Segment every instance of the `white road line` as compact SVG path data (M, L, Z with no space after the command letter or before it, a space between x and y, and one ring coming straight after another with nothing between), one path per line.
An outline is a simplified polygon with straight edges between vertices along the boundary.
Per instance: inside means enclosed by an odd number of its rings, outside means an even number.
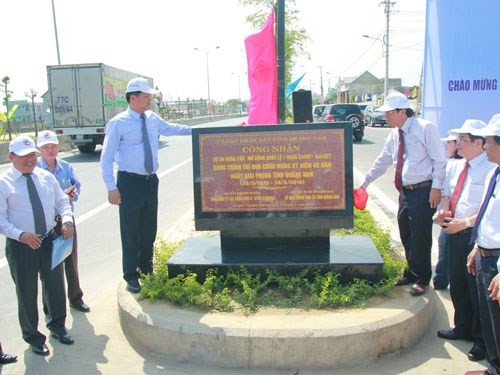
M98 206L84 214L76 218L75 219L76 225L80 224L93 217L102 211L111 206L112 205L107 202ZM167 175L178 169L186 164L191 162L193 158L189 158L159 174L158 173L158 178L162 178ZM7 265L7 261L5 257L0 259L0 270Z

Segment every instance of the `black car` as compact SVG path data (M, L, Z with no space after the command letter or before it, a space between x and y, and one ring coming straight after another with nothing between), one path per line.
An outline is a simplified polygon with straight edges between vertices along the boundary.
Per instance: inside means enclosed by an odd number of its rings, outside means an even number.
M351 121L353 128L353 138L355 142L360 142L364 135L365 121L365 117L361 112L360 107L356 104L332 104L325 107L322 117L322 121L327 122L332 122Z

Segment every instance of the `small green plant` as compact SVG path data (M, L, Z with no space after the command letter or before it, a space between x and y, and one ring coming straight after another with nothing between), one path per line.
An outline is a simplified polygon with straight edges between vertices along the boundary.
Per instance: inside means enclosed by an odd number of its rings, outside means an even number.
M346 285L339 281L339 275L331 272L324 273L316 272L312 274L306 270L295 276L281 275L275 270L269 270L263 275L254 275L243 267L231 270L226 275L220 275L213 268L207 272L202 283L198 281L198 275L188 270L185 273L169 279L166 263L181 243L167 243L159 238L155 246L153 266L154 273L144 277L141 296L150 300L165 299L175 304L186 306L195 305L227 312L239 309L248 315L264 307L330 309L362 306L369 297L376 295L383 295L392 289L403 269L404 264L401 258L392 247L389 232L380 228L368 211L356 211L354 217L354 229L334 232L339 235L348 234L369 235L380 253L384 261L381 282L371 283L365 280L356 279Z

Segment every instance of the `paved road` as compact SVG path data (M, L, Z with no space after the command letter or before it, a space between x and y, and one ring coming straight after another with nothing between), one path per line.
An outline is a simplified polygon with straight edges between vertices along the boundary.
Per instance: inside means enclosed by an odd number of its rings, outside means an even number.
M46 359L33 355L21 338L17 316L17 304L12 281L2 251L0 258L0 336L4 349L19 356L20 362L16 364L0 367L0 374L112 374L118 373L129 374L309 374L319 375L335 373L356 375L381 374L460 374L469 369L480 369L482 365L469 363L465 355L470 345L462 342L448 343L437 338L435 333L438 329L447 327L451 318L452 310L448 292L439 292L435 319L429 331L417 345L408 352L387 357L368 365L362 364L354 368L331 371L294 370L284 371L243 370L212 368L170 362L150 352L144 353L130 346L119 326L116 304L117 287L121 280L121 259L117 208L108 205L104 186L101 180L98 162L100 153L86 155L76 152L64 154L64 158L73 164L83 185L81 200L77 205L76 216L78 222L81 282L85 293L85 300L92 308L91 314L83 314L70 310L67 324L76 339L75 345L67 348L49 338L49 346L53 354ZM192 218L191 141L189 137L173 137L162 143L160 154L160 192L159 233L175 236L182 226ZM369 188L370 202L379 221L385 225L395 227L396 194L392 182L392 171L388 173ZM388 130L384 128L367 128L365 140L354 145L355 185L360 184L359 178L366 172L381 149ZM225 121L209 125L236 124L242 121ZM4 239L0 238L0 247L4 249ZM41 321L40 329L46 331ZM0 172L6 167L0 165Z

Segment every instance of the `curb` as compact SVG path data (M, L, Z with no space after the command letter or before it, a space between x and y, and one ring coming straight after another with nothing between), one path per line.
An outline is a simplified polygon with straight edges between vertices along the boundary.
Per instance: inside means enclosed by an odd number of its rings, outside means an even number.
M194 309L184 309L162 301L151 302L139 299L125 290L126 283L122 282L118 289L118 308L122 330L132 345L138 348L157 353L177 362L186 362L212 366L255 369L271 368L276 369L329 369L352 366L370 362L385 355L410 349L425 334L433 318L436 294L430 288L424 297L410 297L408 287L395 287L389 298L369 308L333 311L316 311L269 309L248 317L240 313L205 312Z

